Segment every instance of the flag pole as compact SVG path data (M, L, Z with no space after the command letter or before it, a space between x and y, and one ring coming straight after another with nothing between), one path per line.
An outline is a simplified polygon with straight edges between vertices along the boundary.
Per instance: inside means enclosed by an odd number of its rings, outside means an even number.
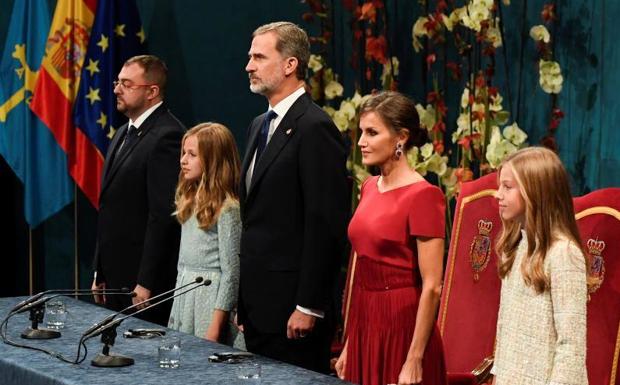
M77 296L78 298L77 291L79 288L79 265L78 242L78 204L77 199L78 201L77 190L77 185L78 184L74 183L74 288L75 292L74 295L77 300Z
M32 248L33 250L32 243L32 229L29 225L29 248L28 246L29 254L29 295L32 296L33 294L33 253Z

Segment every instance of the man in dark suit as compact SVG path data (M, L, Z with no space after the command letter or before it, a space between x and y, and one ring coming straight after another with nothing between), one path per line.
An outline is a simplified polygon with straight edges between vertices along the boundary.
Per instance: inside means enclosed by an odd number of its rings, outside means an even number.
M163 103L167 72L164 62L154 56L144 55L131 58L124 64L114 85L114 92L117 98L117 109L129 118L129 122L118 130L111 143L105 160L99 206L97 245L94 263L96 269L92 289L129 287L137 294L131 300L124 296L95 296L95 301L117 310L145 300L174 286L180 238L180 226L172 215L174 208L174 195L180 167L179 163L181 143L185 128L168 110ZM169 302L142 313L141 318L163 325L167 324L171 306Z
M244 331L247 350L323 373L329 371L329 351L334 325L333 292L340 259L346 243L346 226L349 215L349 196L346 178L346 153L343 138L327 114L311 100L304 88L304 79L309 58L309 44L307 34L293 23L278 22L259 27L254 33L246 69L249 75L251 91L265 96L270 104L268 112L255 118L249 127L247 148L242 168L241 205L243 226L240 252L241 268L238 322Z

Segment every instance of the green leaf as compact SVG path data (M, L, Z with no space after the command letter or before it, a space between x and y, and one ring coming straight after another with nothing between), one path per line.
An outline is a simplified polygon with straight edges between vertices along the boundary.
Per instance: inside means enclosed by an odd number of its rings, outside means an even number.
M495 119L497 123L498 126L501 126L506 124L507 123L510 116L510 113L507 111L502 110L502 111L497 112L495 115Z

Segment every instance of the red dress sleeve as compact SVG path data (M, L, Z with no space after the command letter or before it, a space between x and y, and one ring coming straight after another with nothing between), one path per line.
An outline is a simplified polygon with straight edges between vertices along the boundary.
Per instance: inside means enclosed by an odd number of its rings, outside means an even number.
M360 187L360 202L362 198L363 198L365 189L366 189L369 183L377 183L378 176L369 176L369 177L365 179L362 183Z
M431 184L427 184L413 194L411 201L411 205L409 211L408 220L409 234L412 236L419 236L435 238L445 238L445 198L441 190L437 187Z

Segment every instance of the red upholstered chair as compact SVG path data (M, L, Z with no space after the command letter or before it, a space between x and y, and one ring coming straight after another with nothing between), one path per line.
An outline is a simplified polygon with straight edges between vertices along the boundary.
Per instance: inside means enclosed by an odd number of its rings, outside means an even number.
M591 270L589 280L594 286L590 288L590 299L588 304L587 363L589 383L599 385L620 385L619 361L620 351L620 188L608 188L595 191L589 194L574 199L574 203L577 222L584 247L590 261Z
M486 358L493 355L501 286L497 271L497 257L494 249L496 238L502 227L495 195L497 188L497 174L493 173L473 181L463 184L456 205L438 320L440 331L442 336L450 385L465 384L477 384L486 381L492 362Z

